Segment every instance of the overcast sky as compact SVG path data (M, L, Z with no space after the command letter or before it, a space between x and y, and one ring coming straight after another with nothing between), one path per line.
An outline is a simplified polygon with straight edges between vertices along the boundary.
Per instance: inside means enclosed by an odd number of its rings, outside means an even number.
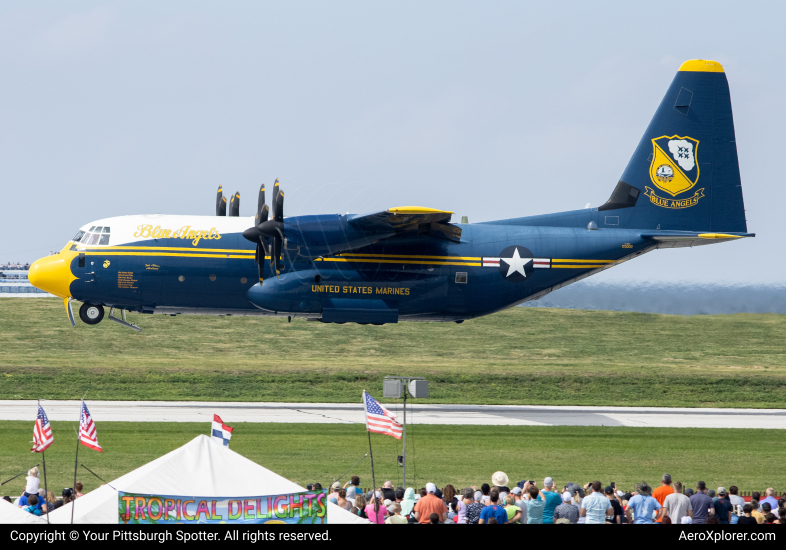
M294 2L141 2L0 2L0 181L6 203L1 220L0 261L31 261L61 247L85 222L109 216L146 213L213 214L216 186L241 193L241 215L252 215L259 183L279 178L287 194L286 215L371 211L412 204L451 210L476 222L596 206L607 200L681 62L693 58L715 59L725 66L731 89L749 231L759 233L756 239L693 249L659 251L600 274L595 280L682 282L784 282L784 253L786 109L786 4L779 2L501 2Z

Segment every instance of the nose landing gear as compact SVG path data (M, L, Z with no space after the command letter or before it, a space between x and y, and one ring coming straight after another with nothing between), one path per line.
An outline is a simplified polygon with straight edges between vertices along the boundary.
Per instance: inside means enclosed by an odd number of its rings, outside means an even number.
M84 303L80 308L79 313L80 319L85 323L89 325L95 325L101 322L104 317L104 310L103 306Z

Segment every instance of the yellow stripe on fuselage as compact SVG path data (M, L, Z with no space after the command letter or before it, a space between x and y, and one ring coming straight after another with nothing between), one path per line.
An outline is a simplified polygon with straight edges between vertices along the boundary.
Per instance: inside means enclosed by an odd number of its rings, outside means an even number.
M77 244L77 251L88 251L93 252L107 250L152 250L157 251L161 250L166 251L179 251L202 252L238 253L253 254L255 250L241 249L225 249L203 248L171 247L158 247L154 246L150 247L144 246L116 246L94 247L87 246L83 247Z
M424 259L444 260L467 261L481 261L481 257L465 257L443 256L415 255L403 255L381 254L339 254L340 257L351 257L390 258L401 258Z
M587 265L556 265L552 264L551 268L562 268L585 269L596 269L607 266L605 264Z
M362 258L324 258L320 261L331 262L360 263L379 263L402 264L429 265L467 266L474 266L479 267L483 264L479 262L458 262L436 261L426 261L422 260L418 261L409 261L401 259L388 259L370 258L366 259Z
M597 263L606 264L615 262L615 260L604 260L582 259L552 259L551 262L582 263L582 264Z

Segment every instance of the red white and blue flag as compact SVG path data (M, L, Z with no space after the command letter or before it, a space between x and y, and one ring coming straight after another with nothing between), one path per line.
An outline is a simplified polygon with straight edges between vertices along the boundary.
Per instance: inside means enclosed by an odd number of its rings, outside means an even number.
M53 443L53 436L50 424L45 412L39 402L38 409L37 418L35 423L33 436L34 436L32 452L43 452Z
M397 422L395 415L388 410L367 393L363 391L363 399L366 418L367 431L374 433L378 433L391 436L397 439L401 439L403 431L402 425Z
M87 447L100 452L104 452L97 440L96 427L84 401L82 401L82 407L80 421L80 440L81 444Z
M233 430L233 428L226 425L219 416L214 414L211 437L217 444L228 447Z

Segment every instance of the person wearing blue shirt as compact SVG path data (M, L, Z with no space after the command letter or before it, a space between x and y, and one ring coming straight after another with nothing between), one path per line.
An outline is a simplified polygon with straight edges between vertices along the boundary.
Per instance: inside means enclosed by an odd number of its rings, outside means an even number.
M27 505L21 508L23 510L37 516L42 516L42 510L39 504L39 500L37 495L31 495L27 497Z
M503 506L499 505L499 494L496 490L492 490L489 495L489 504L482 509L479 524L488 524L491 518L495 518L498 525L499 524L503 524L508 522L507 513Z
M638 494L629 500L628 507L632 512L633 520L633 524L653 524L653 512L661 509L661 505L655 498L651 496L652 489L646 482L642 482L638 489Z
M545 504L543 511L543 524L553 524L553 517L555 508L562 504L561 495L554 490L554 480L550 477L546 477L544 480L544 489L540 491L540 495Z
M525 485L529 498L526 503L527 511L527 525L542 524L543 522L543 510L545 505L545 501L540 496L538 488L534 485L530 485L528 483Z

